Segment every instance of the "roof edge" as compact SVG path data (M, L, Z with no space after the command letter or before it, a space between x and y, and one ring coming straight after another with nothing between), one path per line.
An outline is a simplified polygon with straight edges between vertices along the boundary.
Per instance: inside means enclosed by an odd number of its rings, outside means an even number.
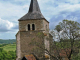
M42 20L43 19L49 23L49 21L48 21L44 18L40 18L42 19L32 19L20 20L18 18L18 21L22 21L33 20Z

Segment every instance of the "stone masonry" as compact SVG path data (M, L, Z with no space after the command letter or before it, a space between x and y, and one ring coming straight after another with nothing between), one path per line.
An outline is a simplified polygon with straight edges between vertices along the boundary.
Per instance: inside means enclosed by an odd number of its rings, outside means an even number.
M43 50L39 51L41 50L36 48L36 51L34 48L38 46L35 46L34 42L33 45L30 45L30 44L34 38L34 41L39 42L41 42L41 45L43 45L43 47L49 50L50 50L49 46L50 48L50 44L48 43L50 43L47 39L48 36L49 38L49 23L43 16L39 8L39 6L37 0L31 0L30 8L29 9L28 13L19 19L19 30L17 34L16 35L17 44L16 42L17 46L17 49L16 47L17 51L17 56L16 60L20 60L26 55L28 55L32 53L36 54L38 57L43 57L39 54L43 54L41 55L46 54L44 52L46 51ZM37 36L38 33L43 33L44 35L44 39L42 39L38 37ZM34 24L34 27L31 25ZM35 30L32 29L33 27L34 29ZM43 41L43 42L40 41L44 40ZM31 26L28 26L29 25Z

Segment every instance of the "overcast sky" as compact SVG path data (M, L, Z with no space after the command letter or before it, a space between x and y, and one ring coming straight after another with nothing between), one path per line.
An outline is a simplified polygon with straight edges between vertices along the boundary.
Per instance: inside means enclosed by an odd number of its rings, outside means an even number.
M15 39L15 36L18 31L18 19L20 18L27 13L29 8L30 2L32 0L0 0L0 39ZM64 19L72 20L80 22L79 19L80 21L80 0L38 0L39 5L42 13L46 19L50 22L50 29L54 29L55 26Z

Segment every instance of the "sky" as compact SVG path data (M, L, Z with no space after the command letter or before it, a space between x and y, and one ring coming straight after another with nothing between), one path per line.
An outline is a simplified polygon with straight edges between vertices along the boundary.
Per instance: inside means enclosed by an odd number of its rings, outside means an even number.
M19 29L18 26L18 22L19 24L18 19L25 15L28 11L30 3L31 0L0 0L0 39L16 39L16 37L15 36ZM71 0L38 0L39 6L41 11L43 15L50 23L49 25L50 29L50 30L54 29L55 26L60 22L65 19L71 20L75 21L80 22L79 19L80 21L80 0L73 0L75 1Z

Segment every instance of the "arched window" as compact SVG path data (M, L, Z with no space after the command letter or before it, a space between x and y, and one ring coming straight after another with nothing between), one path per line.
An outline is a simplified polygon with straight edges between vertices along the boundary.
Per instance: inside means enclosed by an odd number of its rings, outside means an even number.
M28 32L30 29L30 24L28 24Z
M36 25L32 24L32 30L35 30L35 26Z

